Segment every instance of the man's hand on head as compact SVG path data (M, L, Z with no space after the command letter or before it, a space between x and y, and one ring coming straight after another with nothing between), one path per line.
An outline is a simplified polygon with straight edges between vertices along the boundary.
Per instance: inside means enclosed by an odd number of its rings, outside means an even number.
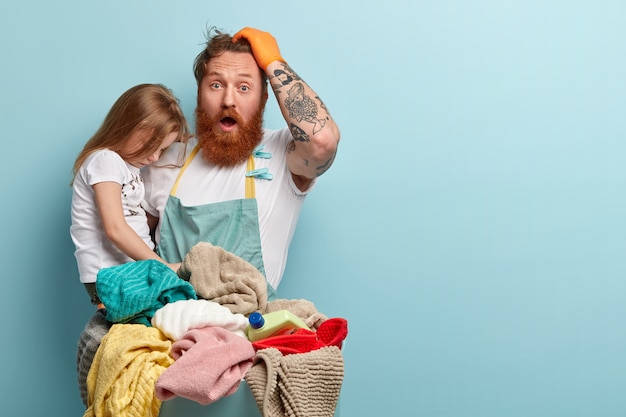
M238 32L233 37L233 42L237 42L239 39L244 38L250 43L254 57L258 65L265 71L266 69L272 62L277 61L285 62L280 53L278 45L274 37L270 33L249 27L245 27Z

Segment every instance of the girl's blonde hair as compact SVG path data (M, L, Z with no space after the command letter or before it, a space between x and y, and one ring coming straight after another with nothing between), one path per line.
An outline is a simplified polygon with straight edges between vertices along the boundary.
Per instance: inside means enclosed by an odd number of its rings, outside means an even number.
M138 131L150 132L149 138L145 142L143 146L131 155L121 155L130 158L150 154L156 152L165 138L172 132L178 132L176 141L186 143L190 135L188 125L177 99L170 89L160 84L139 84L127 90L118 98L109 111L102 124L96 132L85 145L77 157L72 170L72 183L81 166L92 152L102 149L109 149L119 153L132 134Z

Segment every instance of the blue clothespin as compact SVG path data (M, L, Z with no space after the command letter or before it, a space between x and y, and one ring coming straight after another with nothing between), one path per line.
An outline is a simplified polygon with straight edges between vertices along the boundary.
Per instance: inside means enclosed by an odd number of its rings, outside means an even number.
M272 180L274 176L270 173L268 168L260 168L258 169L257 169L246 172L246 177L254 177L260 179Z
M270 159L272 155L270 154L272 153L262 151L266 145L262 144L261 144L254 149L252 155L257 158Z

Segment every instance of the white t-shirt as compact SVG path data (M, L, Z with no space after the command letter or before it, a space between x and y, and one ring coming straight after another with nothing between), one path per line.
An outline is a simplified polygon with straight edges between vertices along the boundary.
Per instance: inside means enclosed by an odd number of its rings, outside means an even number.
M305 192L301 192L296 186L286 164L287 147L292 138L287 128L280 130L265 130L261 144L263 152L271 153L270 159L255 158L255 169L267 168L273 176L272 180L260 179L255 180L256 195L259 213L259 225L263 259L267 280L275 290L282 278L287 259L289 246L293 237L306 194L311 190L312 186ZM245 198L245 184L246 162L231 168L221 168L206 162L200 150L182 176L177 189L176 195L184 206L194 206ZM150 213L161 218L168 198L180 168L167 168L162 165L180 163L182 149L185 144L175 143L166 151L158 162L145 168L143 172L146 189L146 197L143 207ZM187 145L186 152L190 153L196 145L196 140L192 139ZM157 246L160 238L160 223L156 233Z
M123 212L127 222L146 243L151 248L155 247L150 237L146 214L141 205L145 193L143 181L139 169L127 163L116 153L107 149L96 151L90 155L79 169L73 183L70 233L76 248L75 254L80 276L80 281L84 283L92 283L96 281L98 271L102 268L123 264L133 260L118 249L105 235L100 217L97 210L93 185L102 182L115 182L121 184Z

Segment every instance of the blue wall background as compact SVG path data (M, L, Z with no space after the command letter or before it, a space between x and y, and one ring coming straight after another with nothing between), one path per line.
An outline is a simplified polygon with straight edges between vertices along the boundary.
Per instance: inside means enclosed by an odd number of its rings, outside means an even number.
M83 415L75 377L75 342L92 310L79 284L69 233L70 169L75 156L120 93L139 82L162 82L174 90L190 119L196 102L191 66L209 24L234 32L244 26L254 26L273 33L290 65L319 92L342 129L342 144L334 167L322 178L305 206L280 294L282 298L307 298L328 315L349 319L342 415L347 416L555 417L626 416L625 248L626 244L624 155L626 151L626 4L622 1L389 0L372 6L323 0L312 3L240 0L227 2L142 0L95 2L69 0L8 2L0 14L2 165L2 279L1 408L6 416ZM274 101L265 121L268 127L282 126Z

